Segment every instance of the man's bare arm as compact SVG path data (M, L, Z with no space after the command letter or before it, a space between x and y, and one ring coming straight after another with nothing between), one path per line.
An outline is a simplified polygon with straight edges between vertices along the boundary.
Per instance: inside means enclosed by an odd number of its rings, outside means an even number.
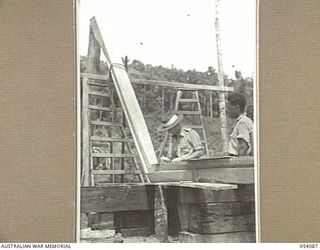
M238 152L238 156L247 156L247 150L248 152L249 147L246 141L240 138L238 138L239 148Z

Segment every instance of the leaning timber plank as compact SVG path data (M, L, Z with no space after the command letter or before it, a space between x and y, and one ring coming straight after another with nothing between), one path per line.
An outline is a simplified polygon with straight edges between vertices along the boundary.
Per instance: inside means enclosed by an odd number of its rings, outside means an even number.
M135 210L142 210L153 209L153 187L149 187L141 185L112 185L104 187L87 187L81 188L81 213L100 212L128 211Z
M253 232L255 228L254 202L240 203L234 202L229 203L221 203L199 204L181 204L188 206L188 213L187 218L183 219L188 221L188 231L195 233L208 234L220 233L237 232Z
M255 237L255 233L253 232L240 232L236 233L214 234L196 234L184 231L179 233L179 242L184 243L252 243L256 242Z
M113 54L109 44L104 41L100 32L96 19L93 17L90 21L91 27L93 31L95 37L97 41L98 41L107 60L106 59L107 64L112 76L113 81L125 114L128 121L129 127L132 133L133 138L145 173L149 173L149 166L158 162L153 146L150 135L134 91L125 68L119 57L117 57Z
M110 175L117 174L115 175L131 174L141 174L141 171L139 170L133 170L129 169L127 170L91 170L92 174L97 175Z
M224 202L246 202L255 200L254 191L254 184L248 185L237 185L238 187L237 189L227 190L210 190L202 189L180 188L178 190L178 202L183 203L201 203Z
M164 182L185 181L193 181L197 182L199 179L204 178L210 182L217 182L235 184L254 184L254 171L253 167L245 167L241 168L222 168L200 169L180 170L176 170L158 171L147 174L152 182Z
M226 156L228 157L221 157L215 158L211 157L185 161L179 163L157 164L153 166L153 171L172 170L196 169L215 168L231 168L254 167L254 158L250 156L238 157L232 157Z

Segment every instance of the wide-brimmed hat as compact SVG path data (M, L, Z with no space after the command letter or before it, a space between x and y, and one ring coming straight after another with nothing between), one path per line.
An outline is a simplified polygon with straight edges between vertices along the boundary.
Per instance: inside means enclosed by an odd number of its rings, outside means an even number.
M171 116L168 120L164 120L160 126L158 127L158 131L162 132L165 131L166 131L174 127L183 119L183 115L177 115L175 114Z

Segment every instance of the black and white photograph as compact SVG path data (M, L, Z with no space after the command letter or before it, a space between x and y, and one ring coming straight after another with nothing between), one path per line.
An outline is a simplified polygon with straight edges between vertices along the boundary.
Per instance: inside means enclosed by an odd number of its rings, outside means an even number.
M257 122L257 85L256 76L257 62L256 58L257 4L255 0L111 0L78 0L78 57L79 72L78 91L79 165L77 224L78 242L91 243L253 243L258 241L259 222L258 215Z

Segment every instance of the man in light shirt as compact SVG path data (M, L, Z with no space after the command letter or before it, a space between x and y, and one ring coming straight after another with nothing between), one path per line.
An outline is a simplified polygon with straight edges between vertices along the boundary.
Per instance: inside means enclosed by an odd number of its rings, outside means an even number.
M181 124L181 120L183 119L183 115L172 115L168 115L167 119L164 121L158 129L158 131L164 132L167 131L171 134L171 143L169 149L168 156L160 156L160 163L167 163L171 162L172 163L190 160L200 158L204 153L204 148L201 141L200 137L196 131L190 128L182 127Z
M247 117L245 112L246 110L246 99L244 95L239 93L233 93L228 96L227 111L228 117L235 119L235 121L230 136L230 140L228 146L228 151L229 155L234 156L243 156L252 155L253 149L253 121Z

